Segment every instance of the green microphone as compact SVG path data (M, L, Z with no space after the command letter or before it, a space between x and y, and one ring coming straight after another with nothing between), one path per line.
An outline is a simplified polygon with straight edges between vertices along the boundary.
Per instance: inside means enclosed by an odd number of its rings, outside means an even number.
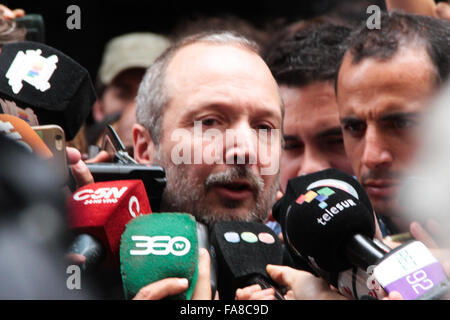
M168 299L185 300L190 300L196 285L198 277L198 260L199 244L197 231L198 227L195 219L191 214L177 213L153 213L153 214L139 216L128 223L124 232L121 237L120 252L121 272L125 299L131 299L138 293L140 289L154 282L167 278L187 278L189 282L189 288L181 294L169 297Z

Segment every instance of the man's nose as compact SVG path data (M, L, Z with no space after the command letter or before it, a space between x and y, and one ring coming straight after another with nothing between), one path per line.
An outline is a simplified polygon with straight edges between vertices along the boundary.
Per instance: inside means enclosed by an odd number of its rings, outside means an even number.
M318 150L311 148L305 147L305 149L300 165L297 175L298 176L309 174L330 168L330 164Z
M224 142L225 149L225 164L244 165L251 165L257 163L257 134L256 130L252 129L249 125L244 123L245 124L240 124L230 129L226 129L225 144Z
M361 160L362 164L371 169L375 169L379 168L388 167L392 164L393 158L392 152L389 150L388 146L384 140L383 135L376 129L378 128L368 127L365 134L363 151Z

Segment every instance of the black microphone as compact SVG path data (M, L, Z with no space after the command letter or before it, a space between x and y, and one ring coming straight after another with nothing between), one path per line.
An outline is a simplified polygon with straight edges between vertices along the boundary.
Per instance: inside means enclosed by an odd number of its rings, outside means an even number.
M342 190L331 187L317 187L302 195L288 207L285 218L284 232L285 240L289 246L302 253L313 265L317 264L321 269L333 272L346 270L355 265L365 269L369 266L377 263L383 256L385 252L383 251L371 241L375 232L374 214L369 212L365 206L355 198Z
M214 258L216 259L218 271L218 289L221 299L228 300L233 300L237 289L256 284L260 285L262 289L271 288L275 289L276 298L280 301L284 299L277 284L271 280L266 271L267 264L281 265L283 261L283 249L280 241L275 233L268 227L262 223L250 222L224 221L219 221L214 224L211 229L211 243L214 249Z
M0 65L0 97L6 100L13 101L21 108L31 108L37 116L40 125L49 124L57 124L63 128L68 141L72 140L76 135L88 116L96 99L96 93L87 70L78 63L60 51L45 44L29 41L22 41L15 43L7 43L2 46Z
M366 270L373 265L374 278L388 292L397 291L401 293L405 299L417 299L425 292L431 289L446 279L445 273L440 265L422 243L415 241L406 244L387 253L385 247L378 244L373 240L375 229L375 221L374 214L363 201L359 201L361 193L348 192L348 183L331 185L312 183L309 178L307 190L295 195L294 187L288 188L289 197L280 200L274 208L274 216L281 224L285 240L293 253L304 258L318 275L322 276L332 284L338 288L336 274L354 266ZM290 181L291 186L304 177L300 177ZM304 182L300 181L304 187Z

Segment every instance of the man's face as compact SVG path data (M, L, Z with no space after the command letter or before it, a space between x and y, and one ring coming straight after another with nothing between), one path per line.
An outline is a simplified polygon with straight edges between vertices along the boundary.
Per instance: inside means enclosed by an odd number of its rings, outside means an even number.
M308 174L330 168L335 168L351 174L352 170L351 165L345 153L333 83L329 82L316 82L302 87L280 86L281 93L285 106L284 135L285 145L282 153L281 168L281 188L286 188L288 180L304 174Z
M428 104L427 100L432 96L436 77L436 72L424 48L415 47L403 47L388 61L383 62L370 58L362 61L356 65L351 64L351 57L347 54L344 58L339 74L338 83L338 95L337 99L346 152L351 162L358 179L368 193L377 213L387 216L395 217L400 213L397 198L400 177L404 174L416 151L418 144L417 128L423 112Z
M136 107L136 98L139 86L140 83L145 72L145 68L132 68L124 71L117 75L106 89L101 100L103 112L104 115L110 115L118 112L122 112L121 118L112 125L118 134L125 146L133 146L132 134L132 127L136 121L135 113Z
M156 148L156 159L167 171L167 185L163 199L164 210L190 212L207 222L219 219L258 220L264 220L272 207L279 184L279 159L281 150L281 134L282 116L277 85L268 68L260 57L253 53L235 46L199 43L181 48L169 64L165 81L170 100L165 109L162 125L162 137L160 143ZM275 170L264 174L264 169L276 165ZM180 155L189 162L177 163Z

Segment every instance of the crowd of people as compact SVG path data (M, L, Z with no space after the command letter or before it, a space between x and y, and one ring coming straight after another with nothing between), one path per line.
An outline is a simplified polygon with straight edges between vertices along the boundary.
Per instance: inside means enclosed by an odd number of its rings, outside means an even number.
M88 111L78 113L84 118L76 135L67 140L67 164L73 179L71 188L64 188L65 196L96 181L87 164L114 161L101 144L108 124L116 131L129 155L139 164L162 166L166 175L166 185L162 194L159 212L186 212L211 228L217 221L258 222L269 226L281 237L281 226L273 219L272 208L285 192L289 180L333 167L355 177L367 193L373 206L376 229L375 237L391 248L399 247L403 241L399 236L421 241L428 246L450 278L450 250L434 237L438 228L445 228L445 223L411 214L400 198L401 187L423 147L421 128L425 115L431 114L437 96L441 106L449 103L448 96L440 93L448 87L450 68L450 6L446 2L386 0L386 10L380 13L379 29L369 28L365 20L352 20L343 15L324 15L286 25L276 32L266 33L243 21L230 23L225 19L208 19L195 23L173 36L145 32L126 34L112 39L106 46L95 84L78 87L95 95L97 99L85 101ZM267 275L282 287L285 299L309 300L348 299L325 280L309 272L287 265L267 265ZM189 286L187 279L172 277L153 282L141 288L134 300L161 300L186 291ZM212 296L210 280L211 253L200 248L198 266L199 277L192 299L220 299L220 291ZM275 288L263 288L258 284L236 289L236 300L274 300L277 293ZM90 274L91 284L109 288L107 298L121 298L121 290L109 289L120 284L120 271L112 270L113 275ZM3 22L14 27L14 20L26 14L23 10L13 10L3 7ZM0 38L3 47L26 42L24 33L17 30L15 37ZM1 99L14 100L14 94L1 92ZM394 291L384 299L402 299L401 295ZM17 105L25 109L34 105L21 105L22 97L17 94ZM69 263L82 265L83 261L72 256ZM432 137L445 140L443 132Z

